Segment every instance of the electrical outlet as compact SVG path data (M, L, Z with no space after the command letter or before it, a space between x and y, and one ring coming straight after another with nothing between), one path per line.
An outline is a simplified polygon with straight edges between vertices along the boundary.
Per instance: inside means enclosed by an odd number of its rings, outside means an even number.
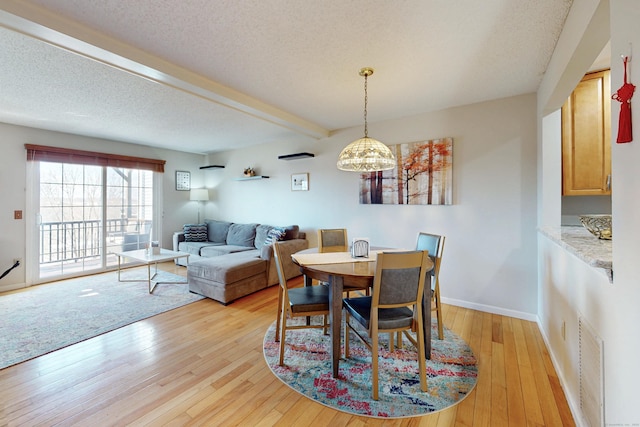
M17 261L21 266L23 264L23 260L20 258L15 258L13 259L13 263L14 265Z

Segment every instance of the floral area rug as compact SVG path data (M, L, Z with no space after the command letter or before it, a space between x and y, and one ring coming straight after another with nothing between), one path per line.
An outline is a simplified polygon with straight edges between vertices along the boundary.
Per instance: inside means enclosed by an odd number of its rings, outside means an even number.
M116 271L102 274L72 279L44 285L39 285L22 292L0 295L0 369L19 363L155 315L199 300L204 297L189 292L187 284L159 283L150 295L147 282L118 282ZM122 279L146 279L146 269L122 271ZM156 281L183 281L187 279L168 272L158 271Z
M279 343L274 342L275 322L269 328L264 339L264 354L266 362L274 374L287 385L302 394L320 403L338 410L354 414L382 418L399 418L423 415L444 409L458 403L472 391L477 381L477 363L474 354L465 341L445 327L443 340L438 340L435 320L432 324L432 359L427 361L427 393L420 390L416 349L407 338L403 336L403 348L391 353L388 349L388 334L380 334L379 371L379 401L372 400L371 353L351 331L350 358L345 360L343 348L338 378L333 378L331 372L330 337L323 334L321 329L304 329L287 331L284 361L286 366L279 366Z

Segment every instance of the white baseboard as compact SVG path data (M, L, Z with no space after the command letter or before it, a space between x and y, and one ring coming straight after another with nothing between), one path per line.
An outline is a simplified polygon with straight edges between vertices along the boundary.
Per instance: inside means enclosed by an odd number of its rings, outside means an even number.
M10 291L26 288L27 287L26 283L16 283L18 284L14 284L0 285L0 293Z
M473 303L468 301L446 298L442 297L442 302L447 304L489 313L507 316L529 321L537 322L538 318L536 314L517 311L488 305Z

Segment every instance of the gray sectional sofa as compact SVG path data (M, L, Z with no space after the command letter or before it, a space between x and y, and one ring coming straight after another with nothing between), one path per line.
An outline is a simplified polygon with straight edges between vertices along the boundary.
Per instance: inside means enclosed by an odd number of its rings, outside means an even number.
M300 232L298 226L278 227L262 224L238 224L230 222L214 220L205 220L203 224L187 224L181 232L173 233L173 250L189 253L188 265L183 257L175 262L187 266L187 274L190 291L218 301L225 305L239 298L278 283L278 278L273 256L272 242L276 240L283 241L284 256L283 261L286 277L295 277L301 275L299 267L291 261L291 254L307 248L308 244L305 233Z

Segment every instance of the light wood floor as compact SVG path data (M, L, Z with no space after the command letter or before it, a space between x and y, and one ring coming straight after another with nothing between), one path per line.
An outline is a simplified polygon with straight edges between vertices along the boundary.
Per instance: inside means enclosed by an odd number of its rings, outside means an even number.
M186 425L313 426L552 426L575 425L559 382L536 323L444 305L445 325L468 341L479 360L479 380L473 392L457 406L431 415L390 421L349 415L318 404L297 393L279 381L266 366L262 353L263 336L269 324L275 320L278 287L274 286L226 306L206 299L0 371L0 426L73 425L99 426L124 425L181 426ZM186 269L167 264L164 269L184 274Z

